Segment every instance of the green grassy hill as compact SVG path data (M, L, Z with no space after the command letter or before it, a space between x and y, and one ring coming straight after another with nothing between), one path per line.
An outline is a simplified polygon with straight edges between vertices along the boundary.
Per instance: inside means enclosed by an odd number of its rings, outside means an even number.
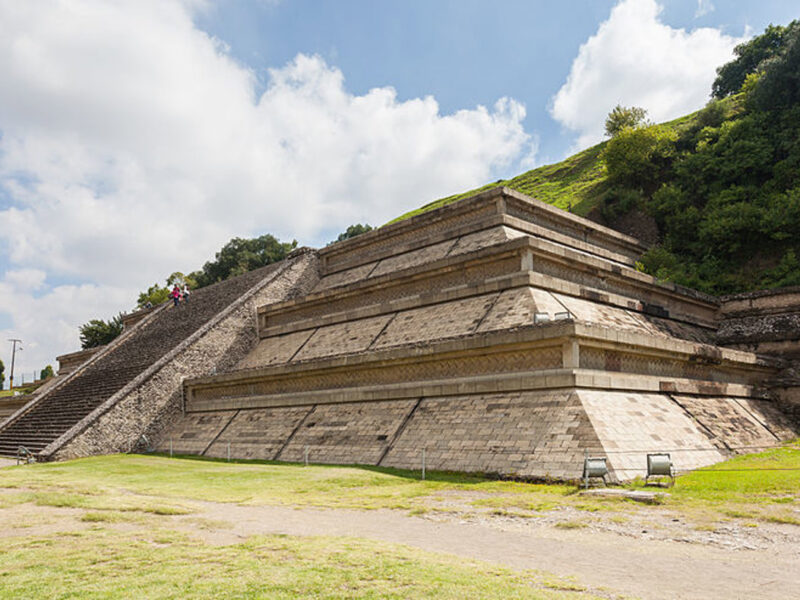
M411 212L404 214L391 222L399 221L452 203L480 192L497 187L505 186L563 209L585 217L596 205L605 188L606 177L604 164L599 156L605 144L605 142L585 150L558 163L537 168L507 180L501 180L458 194L439 199Z

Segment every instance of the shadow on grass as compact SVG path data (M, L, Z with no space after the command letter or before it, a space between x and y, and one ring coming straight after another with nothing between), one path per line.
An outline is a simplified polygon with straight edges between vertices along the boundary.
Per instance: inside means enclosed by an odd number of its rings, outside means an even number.
M132 454L142 456L153 456L201 462L228 464L255 465L266 465L276 467L303 467L304 463L254 459L217 458L194 455L174 454L170 457L168 453L152 453ZM359 464L334 464L309 462L308 467L323 467L333 469L353 469L384 474L410 480L422 480L421 471ZM514 480L511 478L502 478L498 476L468 474L450 471L438 471L426 470L425 481L461 484L476 484L500 480Z

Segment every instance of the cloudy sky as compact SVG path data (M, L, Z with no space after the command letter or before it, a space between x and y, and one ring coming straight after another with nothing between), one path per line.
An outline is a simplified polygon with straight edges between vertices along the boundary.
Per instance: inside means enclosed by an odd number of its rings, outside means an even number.
M773 23L786 24L795 16L794 0L572 0L561 2L442 0L373 1L329 0L0 0L0 358L10 367L11 337L24 339L15 374L28 380L59 354L79 349L78 326L94 317L107 318L134 306L137 293L177 270L194 271L232 237L270 234L320 247L353 222L381 223L431 200L558 160L601 139L604 116L616 104L644 106L655 121L670 119L704 106L717 67L731 58L732 47Z

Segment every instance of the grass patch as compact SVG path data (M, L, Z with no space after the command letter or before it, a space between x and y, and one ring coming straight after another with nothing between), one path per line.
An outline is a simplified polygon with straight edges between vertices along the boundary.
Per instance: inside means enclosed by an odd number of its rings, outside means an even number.
M164 530L121 533L117 530L98 527L69 537L17 538L4 541L4 557L0 570L4 598L109 598L113 597L158 598L319 598L377 598L400 599L444 598L531 598L536 599L593 598L576 585L550 580L534 573L521 573L459 558L433 554L405 547L344 538L293 538L285 536L256 536L241 544L212 548L179 533Z
M576 154L558 163L537 168L507 180L501 180L461 193L442 198L400 216L390 222L400 221L458 201L490 189L505 186L565 210L569 210L581 216L588 214L597 204L600 197L607 186L605 168L599 156L605 146L604 142Z
M577 520L570 520L556 523L555 526L556 528L568 530L585 528L589 525L586 522Z
M800 513L796 508L800 493L800 441L795 441L781 447L754 454L739 456L724 462L701 469L677 478L675 485L664 500L665 506L687 510L693 509L720 514L732 518L791 524L800 524Z
M161 456L114 455L88 458L61 463L46 463L3 469L0 487L23 485L52 497L39 500L44 503L79 506L85 508L113 508L103 494L110 494L125 490L153 497L190 499L247 504L273 504L362 509L391 508L409 510L422 506L418 500L445 490L474 490L497 493L531 488L528 484L491 480L474 476L449 473L430 473L425 481L420 480L418 472L360 467L312 465L308 467L278 463L240 462L225 462L191 459L171 459ZM102 494L94 500L74 497L79 488L88 494ZM114 497L114 502L135 503L137 498ZM557 487L566 490L568 486Z
M575 486L560 484L531 484L450 473L428 473L428 479L421 481L417 472L366 467L312 465L307 467L282 463L230 462L190 459L170 459L162 456L124 455L94 457L62 463L47 463L2 469L0 487L9 489L0 495L0 508L30 501L38 505L92 510L135 511L157 515L187 514L193 510L185 501L197 500L239 503L358 509L397 509L420 515L437 508L437 502L448 499L455 504L445 507L451 512L469 512L480 509L518 516L534 516L563 506L589 513L613 514L665 508L701 522L725 517L745 520L797 524L800 495L800 442L753 455L743 456L677 478L675 485L661 501L663 506L645 506L617 498L591 498L578 494ZM643 482L634 482L628 488L639 489Z
M125 513L114 511L101 511L99 512L87 512L81 515L80 520L84 522L95 523L111 523L131 521L131 517Z

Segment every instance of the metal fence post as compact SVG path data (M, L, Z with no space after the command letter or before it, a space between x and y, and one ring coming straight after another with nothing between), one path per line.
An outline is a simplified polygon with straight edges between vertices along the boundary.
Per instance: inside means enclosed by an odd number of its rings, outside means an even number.
M231 445L230 440L227 444L227 461L230 462L231 456Z
M304 462L305 466L308 466L309 446L307 445L305 446L304 447Z
M588 489L589 480L588 473L587 463L588 461L588 449L585 449L584 456L584 489Z
M425 481L426 475L426 450L424 447L422 450L422 464L421 479Z
M173 456L173 442L172 438L170 438L169 451L170 458L174 457Z

